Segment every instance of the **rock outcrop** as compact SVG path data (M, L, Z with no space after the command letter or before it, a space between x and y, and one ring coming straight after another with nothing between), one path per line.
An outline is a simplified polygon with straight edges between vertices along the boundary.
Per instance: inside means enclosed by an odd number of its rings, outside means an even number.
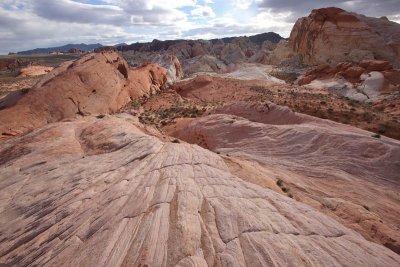
M258 185L245 181L233 174L220 156L197 146L183 143L166 143L143 132L137 119L128 115L120 114L101 118L87 117L71 122L61 122L47 125L22 137L17 137L0 144L0 238L0 264L6 266L257 266L399 266L400 256L385 247L368 241L352 230L308 206ZM226 124L226 119L214 117L217 126Z
M359 101L365 101L374 102L382 100L382 94L388 95L397 93L400 88L400 71L393 69L392 65L387 61L369 60L364 60L357 64L353 64L344 62L340 63L335 66L331 66L327 64L320 65L308 71L296 81L300 85L306 85L312 88L326 88L335 94Z
M15 105L3 107L0 111L0 133L4 136L10 136L22 133L39 127L45 124L79 116L84 116L92 114L106 114L116 112L133 99L148 96L162 89L167 81L165 69L157 65L148 64L134 70L130 69L126 61L114 52L104 52L96 54L88 54L73 62L67 62L47 75L35 86L22 96Z
M48 73L54 69L53 67L43 66L30 66L21 69L18 74L18 77L37 76L44 75Z
M370 59L387 60L399 67L400 63L400 25L383 18L372 18L357 14L347 12L341 9L332 7L313 10L308 17L300 18L296 23L292 30L289 41L289 47L295 52L301 55L306 63L312 64L335 63L346 61L358 62L365 59Z
M382 244L400 254L400 235L399 230L400 207L397 195L400 189L399 179L400 167L399 163L400 153L400 142L389 138L376 139L372 137L372 133L353 127L293 112L286 108L269 103L252 104L244 103L236 103L217 109L216 114L193 120L189 125L177 131L173 135L190 143L197 144L225 156L226 162L230 164L237 175L244 179L263 186L270 184L274 185L274 181L280 179L281 192L289 195L320 210L360 233L366 238Z

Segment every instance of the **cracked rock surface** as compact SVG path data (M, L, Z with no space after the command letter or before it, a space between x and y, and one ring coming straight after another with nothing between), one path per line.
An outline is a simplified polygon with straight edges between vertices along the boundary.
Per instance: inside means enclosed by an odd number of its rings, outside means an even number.
M372 137L372 133L354 127L293 112L288 108L272 104L239 102L226 105L216 110L215 114L196 119L182 129L174 133L175 136L190 143L197 144L225 156L226 161L235 166L235 172L241 173L249 180L263 186L275 183L278 179L282 179L282 192L290 192L296 199L320 210L360 233L366 238L386 246L400 254L400 204L399 200L400 182L399 178L400 168L400 141L384 137L378 139ZM257 166L251 169L245 166L250 164Z
M135 118L124 114L101 118L87 117L75 121L49 124L26 135L0 143L0 265L11 266L261 266L399 266L400 256L381 245L366 240L359 234L313 208L263 187L243 180L233 174L220 156L199 146L182 143L165 143L156 137L145 134Z

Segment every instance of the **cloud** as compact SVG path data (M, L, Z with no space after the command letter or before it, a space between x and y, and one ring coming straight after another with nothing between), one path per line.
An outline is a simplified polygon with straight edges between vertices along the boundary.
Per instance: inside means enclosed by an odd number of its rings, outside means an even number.
M191 15L201 17L215 17L216 15L213 10L210 6L197 6L196 8L191 10Z
M44 47L62 45L66 43L92 43L113 44L125 42L150 41L154 39L207 38L254 34L270 31L274 31L285 37L289 35L291 28L298 17L308 15L312 9L329 6L336 6L370 16L386 16L390 19L400 22L399 0L322 0L318 1L302 0L235 0L231 1L217 0L177 0L171 1L157 0L26 0L0 0L0 53L30 49L37 47Z
M253 0L234 0L234 4L237 8L244 9L248 9L251 5L253 2Z
M370 16L378 17L383 16L394 17L400 14L399 4L399 0L382 0L378 1L372 0L323 0L317 1L301 0L303 1L295 0L256 0L257 5L261 10L267 10L271 12L278 13L286 12L290 13L287 18L288 21L294 21L299 17L309 14L312 9L314 9L333 6L342 8L346 10Z

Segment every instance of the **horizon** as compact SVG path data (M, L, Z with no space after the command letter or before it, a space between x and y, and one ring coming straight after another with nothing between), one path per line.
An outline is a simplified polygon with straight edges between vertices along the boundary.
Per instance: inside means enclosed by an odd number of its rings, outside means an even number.
M376 17L386 16L392 21L400 23L400 13L397 0L388 0L375 3L370 0L338 1L325 0L317 4L304 0L300 1L288 0L238 0L227 2L216 0L181 0L166 4L162 1L127 0L123 1L109 0L63 0L57 1L39 0L32 2L28 0L5 0L0 6L0 54L5 54L40 48L56 47L68 44L95 44L99 43L106 46L122 43L126 44L149 42L155 39L163 41L184 39L186 40L201 39L205 40L230 37L249 36L269 32L274 32L285 38L289 36L292 28L297 19L308 15L312 9L330 6L335 6L345 10L369 16Z

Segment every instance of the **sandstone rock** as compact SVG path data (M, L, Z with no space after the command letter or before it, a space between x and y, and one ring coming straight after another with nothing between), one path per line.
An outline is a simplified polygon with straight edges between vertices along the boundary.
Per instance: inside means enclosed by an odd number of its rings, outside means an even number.
M308 87L316 89L321 88L328 88L332 93L359 101L373 101L371 102L381 101L380 96L383 94L396 92L400 83L400 79L397 78L399 71L393 69L391 64L387 61L369 60L364 60L358 66L348 62L339 63L335 67L325 64L319 65L319 66L308 71L296 81L298 85L309 85Z
M377 60L365 60L361 62L360 61L360 66L364 68L369 71L383 71L393 69L392 65L387 61Z
M124 60L116 52L103 52L98 54L89 54L84 56L72 63L67 63L50 73L40 82L20 99L15 105L6 109L0 110L0 133L19 134L39 127L47 123L75 117L101 113L105 114L118 111L132 99L147 96L162 89L166 82L165 69L157 65L147 65L132 71Z
M365 72L366 72L366 69L362 68L364 67L354 66L355 67L350 67L344 71L343 76L348 80L359 80L361 75Z
M38 76L43 75L48 73L54 69L53 67L41 66L31 66L23 68L22 68L19 72L17 76L21 77L34 76Z
M0 251L0 264L7 266L265 266L272 264L286 266L396 266L400 264L400 257L389 249L366 240L358 234L318 211L294 200L252 183L244 181L231 172L219 155L194 145L166 143L141 131L141 127L135 118L123 114L101 118L87 117L75 121L51 124L24 136L15 138L0 145L0 230L1 234ZM214 115L219 117L204 118L219 128L227 124L226 115ZM249 129L245 125L252 126L243 121L242 130ZM230 132L213 132L226 134L231 139ZM198 122L204 130L203 119ZM244 149L244 143L236 148ZM264 146L264 141L257 144Z
M200 43L198 43L196 42L191 48L191 57L194 57L206 55L207 53Z
M361 77L361 79L362 83L358 86L358 90L362 92L368 96L368 98L372 98L377 96L379 95L379 91L383 88L385 81L384 75L380 72L373 71L365 75L364 73Z
M225 62L227 64L232 63L236 63L243 62L246 57L240 46L239 46L235 44L227 44L223 49L221 52L221 57L220 55L221 60Z
M351 62L356 63L360 62L363 60L374 60L374 55L371 51L367 50L353 49L349 54L349 56L348 57Z
M184 62L183 66L184 74L189 75L197 73L210 72L223 73L227 71L228 67L224 62L220 60L213 56L207 55L203 56L202 56L190 59Z
M165 55L157 57L151 61L151 62L159 65L167 70L167 80L169 84L171 84L175 82L180 80L184 75L181 64L180 63L178 59L175 55Z
M400 38L394 36L400 36L400 25L396 23L384 20L374 18L370 18L353 13L349 13L339 8L323 8L321 9L313 10L309 16L298 20L292 30L289 41L289 46L293 51L302 55L305 62L310 64L335 63L348 60L352 60L371 59L371 54L364 51L370 51L373 55L375 59L382 59L387 60L396 65L400 64Z
M289 192L298 200L315 207L361 233L366 238L385 245L395 251L400 253L400 235L397 228L400 216L400 207L396 195L400 188L398 184L400 142L389 138L377 139L371 137L372 133L349 126L293 112L286 108L277 106L271 103L250 104L244 103L236 103L217 109L216 114L195 119L186 127L176 132L174 136L194 144L197 144L226 156L226 161L235 161L238 170L243 162L256 162L260 164L254 172L261 181L275 177L284 180L285 192ZM327 197L344 200L356 207L360 208L360 214L355 216L355 211L349 208L340 211L333 209L326 210L323 199ZM366 211L363 205L367 206L370 211Z

